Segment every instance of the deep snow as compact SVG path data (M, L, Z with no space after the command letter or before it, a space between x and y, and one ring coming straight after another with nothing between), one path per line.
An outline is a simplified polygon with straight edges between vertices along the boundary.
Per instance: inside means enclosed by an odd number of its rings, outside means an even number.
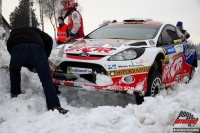
M172 89L162 90L160 94L154 98L147 97L142 105L135 105L129 104L124 108L120 107L102 106L95 108L73 107L67 104L65 97L59 96L61 103L63 107L70 110L70 114L64 115L60 114L56 111L47 111L46 106L45 99L41 85L39 80L37 74L31 73L25 68L22 69L22 87L23 93L16 98L11 99L9 92L10 83L9 80L9 72L7 68L9 64L10 57L6 50L5 44L1 40L0 45L0 133L171 133L172 131L174 121L177 117L180 111L187 111L193 114L195 117L200 118L200 77L199 79L200 69L197 69L193 80L188 84L179 84L173 87ZM200 128L200 122L195 126Z

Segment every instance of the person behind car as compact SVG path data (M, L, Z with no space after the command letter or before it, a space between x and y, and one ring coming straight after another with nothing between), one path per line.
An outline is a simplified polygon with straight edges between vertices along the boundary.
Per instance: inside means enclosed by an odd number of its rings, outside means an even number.
M112 23L117 23L117 20L113 20Z
M62 16L58 18L59 27L58 25L57 30L57 43L58 45L67 43L68 31L67 32L68 28L68 25L64 23L64 19Z
M178 21L176 26L178 27L176 28L179 28L187 40L190 36L190 34L185 30L184 30L183 26L183 22L179 21Z
M67 16L68 18L68 29L69 37L67 38L67 42L72 42L76 40L77 39L84 37L84 31L82 15L77 11L78 2L77 4L74 0L63 0L62 3L63 6L65 7L62 9L67 11L64 17L64 20Z
M64 114L68 112L68 110L63 109L60 104L59 100L57 96L55 87L51 77L50 69L48 61L48 57L49 57L52 49L53 43L52 38L46 33L37 28L31 27L24 27L26 28L21 28L12 30L12 31L9 38L7 42L7 49L11 56L10 64L9 68L10 68L11 96L12 98L17 97L20 93L21 95L21 88L20 84L21 80L21 76L20 72L23 65L24 66L30 69L36 68L35 69L37 72L43 87L46 98L47 107L49 110L53 110L57 109L60 113Z

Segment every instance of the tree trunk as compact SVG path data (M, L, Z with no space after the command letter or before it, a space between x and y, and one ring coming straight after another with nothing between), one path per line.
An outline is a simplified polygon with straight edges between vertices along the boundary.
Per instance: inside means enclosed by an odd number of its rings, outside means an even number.
M44 25L43 12L43 0L39 0L40 12L40 16L42 28L42 31L44 31Z
M49 18L51 23L53 27L54 33L54 37L56 41L56 30L55 25L52 20L53 14L52 15L50 10L49 12Z
M32 0L29 0L29 26L32 27Z
M57 21L55 10L55 0L53 0L53 13L55 24L56 28L58 26Z
M3 27L2 14L2 0L0 0L0 27Z

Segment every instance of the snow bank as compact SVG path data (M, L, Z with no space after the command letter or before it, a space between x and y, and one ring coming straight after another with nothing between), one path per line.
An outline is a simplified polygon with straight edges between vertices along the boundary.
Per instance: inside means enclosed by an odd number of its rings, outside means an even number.
M104 86L113 84L111 77L106 75L101 74L97 74L96 77L96 84L100 86Z
M0 133L79 133L77 132L86 133L171 133L172 131L174 121L177 117L180 111L187 111L193 114L195 117L200 118L200 79L197 77L200 73L200 69L198 69L192 81L188 84L178 84L172 89L162 90L160 94L154 98L147 97L142 105L134 105L130 104L124 108L120 107L103 106L94 108L73 107L67 104L65 97L59 96L62 106L70 110L70 113L66 115L62 115L55 111L47 111L44 94L39 80L37 74L29 73L26 69L22 69L22 90L23 94L19 95L19 97L11 99L9 92L10 85L9 80L9 72L7 68L8 66L10 57L6 50L5 46L1 40L0 45L0 120ZM195 126L200 128L200 122Z

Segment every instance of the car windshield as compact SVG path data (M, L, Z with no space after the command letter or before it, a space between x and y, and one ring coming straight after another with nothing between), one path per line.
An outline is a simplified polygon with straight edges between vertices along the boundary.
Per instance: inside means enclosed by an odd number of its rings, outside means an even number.
M140 40L153 39L156 35L158 31L159 30L161 25L143 24L112 24L100 28L87 35L85 38L96 39L125 39L136 40Z

